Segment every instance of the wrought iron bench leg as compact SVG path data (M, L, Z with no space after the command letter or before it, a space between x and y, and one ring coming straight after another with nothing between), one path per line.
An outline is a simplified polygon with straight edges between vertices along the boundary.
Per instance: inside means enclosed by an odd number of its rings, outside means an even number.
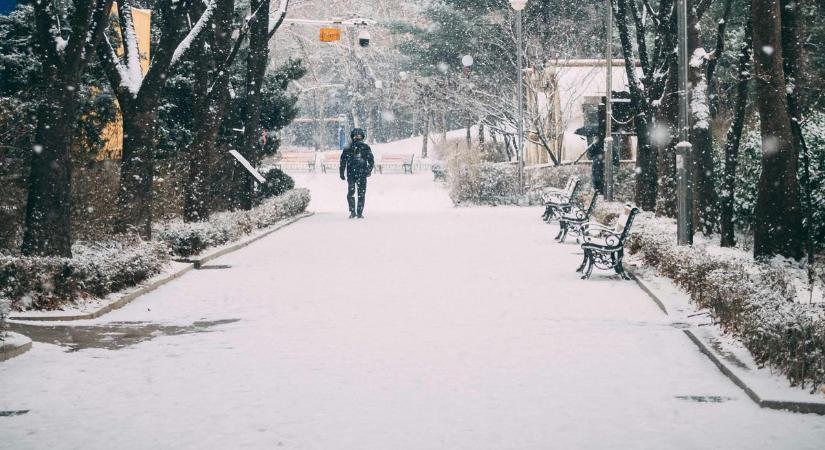
M586 255L587 257L587 267L584 272L582 279L589 279L591 275L594 265L594 256L592 252L592 250L588 250Z
M576 272L582 272L584 269L587 263L588 259L588 251L586 250L585 249L583 259L581 264L576 270Z
M558 241L562 236L565 230L566 226L566 222L562 221L560 221L559 224L559 230L557 234L554 238L554 239Z
M617 253L616 264L615 269L616 273L620 275L624 280L630 280L630 278L626 272L623 266L623 250L618 252Z

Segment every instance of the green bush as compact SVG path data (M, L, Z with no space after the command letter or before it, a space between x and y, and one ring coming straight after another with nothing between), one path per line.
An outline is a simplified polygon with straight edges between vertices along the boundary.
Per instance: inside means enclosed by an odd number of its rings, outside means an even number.
M266 182L258 185L258 189L259 201L270 198L279 196L288 191L294 188L295 184L293 179L287 174L280 169L276 168L271 168L262 174L266 180Z

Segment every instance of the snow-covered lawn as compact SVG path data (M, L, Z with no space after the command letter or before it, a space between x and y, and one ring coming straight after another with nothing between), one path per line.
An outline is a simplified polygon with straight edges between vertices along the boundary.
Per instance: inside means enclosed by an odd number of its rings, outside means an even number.
M580 258L576 244L558 245L552 239L556 229L541 222L539 208L453 208L443 189L428 174L371 176L364 220L347 220L344 183L334 173L295 175L297 185L311 188L315 215L210 264L223 267L193 272L100 319L79 323L85 333L54 333L64 345L81 339L80 351L38 341L30 352L0 366L0 411L29 411L0 419L2 448L175 448L414 449L682 448L819 449L825 441L825 418L758 408L687 339L636 285L599 272L586 282L573 272ZM112 345L135 337L145 325L119 322L151 322L153 330L127 347ZM195 327L193 323L237 320Z

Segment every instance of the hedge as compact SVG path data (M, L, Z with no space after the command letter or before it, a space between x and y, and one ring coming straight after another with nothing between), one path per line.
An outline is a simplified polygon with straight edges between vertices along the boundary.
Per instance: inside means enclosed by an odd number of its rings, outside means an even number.
M750 254L738 249L725 249L699 241L692 246L677 246L676 241L676 226L674 220L657 218L650 213L641 213L634 223L628 243L629 252L640 256L646 264L653 267L687 291L697 306L707 309L724 330L737 336L751 353L757 363L783 372L792 386L816 388L825 384L825 303L801 301L796 290L797 280L805 280L805 272L797 263L779 258L763 263L755 262Z
M189 223L177 220L160 225L154 231L156 239L163 242L169 247L172 254L178 257L187 257L195 255L207 248L222 245L239 239L244 235L260 228L264 228L286 218L291 217L306 210L311 198L308 189L293 189L280 196L266 199L257 207L249 211L236 211L213 214L208 221Z

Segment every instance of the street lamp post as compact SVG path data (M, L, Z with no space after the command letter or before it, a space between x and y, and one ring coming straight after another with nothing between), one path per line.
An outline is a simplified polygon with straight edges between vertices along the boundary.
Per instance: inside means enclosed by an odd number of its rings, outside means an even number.
M682 245L689 245L693 243L692 217L692 182L691 178L692 156L692 144L690 143L689 126L688 77L687 8L687 0L677 0L678 44L679 121L680 140L677 146L676 162L677 180L677 204L678 208L677 229L677 244Z
M517 117L518 137L518 150L517 154L518 164L518 172L519 194L524 194L524 137L523 114L523 60L522 49L523 45L522 26L522 11L526 6L528 0L509 0L510 5L516 12L517 55L517 107L518 113Z
M613 119L612 108L612 55L612 41L613 25L612 0L607 0L606 43L605 51L606 65L606 85L605 110L604 159L603 164L605 177L604 184L604 197L607 202L613 201L614 173L613 161L614 143L612 133L612 123Z

